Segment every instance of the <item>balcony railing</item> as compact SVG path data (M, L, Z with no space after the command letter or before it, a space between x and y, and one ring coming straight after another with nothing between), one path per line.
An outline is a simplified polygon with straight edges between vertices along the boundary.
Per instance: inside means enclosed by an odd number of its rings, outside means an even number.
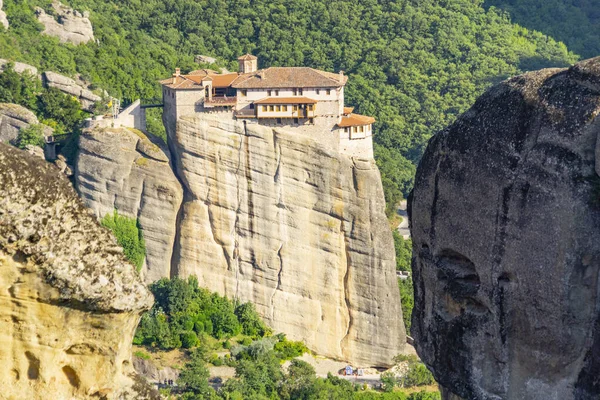
M234 107L237 103L237 97L230 97L225 96L221 97L213 97L210 99L206 99L204 103L204 106L208 108L215 107L222 107L229 106Z
M242 109L244 110L239 110L235 112L235 116L237 117L244 118L254 118L256 117L256 113L255 110L249 109Z

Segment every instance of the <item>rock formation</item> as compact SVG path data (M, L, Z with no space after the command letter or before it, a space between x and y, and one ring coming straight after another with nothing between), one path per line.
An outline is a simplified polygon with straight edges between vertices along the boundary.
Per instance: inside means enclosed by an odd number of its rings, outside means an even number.
M9 23L5 12L2 10L3 6L3 0L0 0L0 25L1 25L6 29L10 28L9 27Z
M53 87L58 89L65 93L76 97L82 105L82 109L88 111L92 111L95 103L101 101L102 97L95 94L82 85L78 84L75 80L60 74L50 71L43 72L43 82L46 87Z
M13 67L14 71L21 74L26 72L35 77L39 77L37 68L28 64L17 62L13 62ZM4 59L0 59L0 71L4 71L4 70L9 63L9 60Z
M95 211L100 218L116 209L123 215L138 218L146 242L147 252L147 266L143 269L146 282L151 282L170 275L172 253L175 239L177 215L183 198L183 191L169 164L168 150L160 147L159 142L152 143L142 132L125 128L119 129L107 129L85 130L80 137L79 145L80 149L75 166L76 185L86 205Z
M169 131L169 138L178 176L183 183L186 197L181 211L173 263L173 274L183 277L196 274L201 285L231 297L254 302L259 312L274 330L286 333L291 339L303 341L318 354L355 362L359 365L391 365L393 357L403 350L405 335L396 278L393 241L384 210L384 199L379 172L373 161L354 159L329 150L308 136L233 120L225 114L202 114L198 116L180 118L175 132Z
M14 144L20 130L24 128L28 127L32 124L38 124L39 122L35 114L26 108L16 104L6 103L0 103L0 142Z
M36 7L36 12L38 20L44 27L43 33L47 35L58 37L62 43L71 43L76 45L89 42L90 40L94 40L93 28L87 12L83 14L64 5L57 1L52 2L53 15L49 15L41 7Z
M0 374L2 381L0 397L4 399L144 399L153 396L144 385L132 378L131 341L141 313L152 305L152 297L136 273L134 267L127 262L109 231L101 227L77 197L68 180L53 165L31 157L12 147L0 143L0 322Z
M414 259L415 304L412 329L418 353L444 388L445 399L473 399L583 400L600 398L600 283L599 279L600 249L600 58L579 63L569 70L543 70L511 79L491 89L453 125L432 138L418 169L411 205L411 213Z

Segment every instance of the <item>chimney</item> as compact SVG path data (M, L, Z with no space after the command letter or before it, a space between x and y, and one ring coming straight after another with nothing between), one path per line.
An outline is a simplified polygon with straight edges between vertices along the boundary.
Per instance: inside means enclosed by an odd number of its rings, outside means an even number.
M176 77L180 76L180 70L181 72L180 68L176 68L175 71L175 76L178 76Z
M340 83L343 83L344 77L344 72L345 71L341 70L339 72L339 79Z
M177 78L177 74L173 74L172 77L172 84L176 84Z

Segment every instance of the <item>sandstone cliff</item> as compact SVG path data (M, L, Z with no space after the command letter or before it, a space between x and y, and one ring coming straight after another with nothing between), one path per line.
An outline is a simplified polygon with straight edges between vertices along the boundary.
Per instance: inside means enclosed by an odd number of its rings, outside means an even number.
M0 103L0 142L14 144L21 129L28 127L32 124L38 124L39 122L35 114L26 108L16 104L6 103Z
M66 6L57 1L52 1L52 15L47 14L42 8L36 7L36 11L38 20L44 27L44 34L57 37L62 43L71 43L77 45L82 43L86 43L94 39L93 29L88 13L81 13Z
M173 264L177 276L196 275L202 285L226 295L255 303L260 313L274 330L285 332L291 339L303 341L313 350L322 355L356 362L360 365L390 365L393 357L404 349L405 337L395 272L394 246L384 211L384 198L378 169L373 161L353 159L328 150L306 135L236 121L219 114L180 118L175 132L169 132L169 140L179 176L187 193L181 212Z
M2 326L0 333L0 375L2 380L0 399L143 399L153 396L143 385L132 378L131 354L131 340L141 313L152 305L152 298L131 265L126 260L109 231L101 227L77 197L68 180L54 166L0 143L0 319Z
M176 220L183 196L183 191L169 164L168 151L157 142L153 143L140 131L122 128L117 129L86 130L81 134L79 143L80 151L76 160L75 171L76 185L86 205L95 211L96 215L100 218L116 209L123 215L138 218L146 243L147 257L146 268L142 269L146 282L152 282L166 276L170 276L171 260L176 233Z
M600 58L578 64L569 70L546 70L527 74L507 81L490 90L453 125L432 138L418 169L411 205L411 214L414 258L413 265L416 296L412 328L418 352L445 390L445 399L498 399L559 400L600 398L600 283L599 279L600 251Z

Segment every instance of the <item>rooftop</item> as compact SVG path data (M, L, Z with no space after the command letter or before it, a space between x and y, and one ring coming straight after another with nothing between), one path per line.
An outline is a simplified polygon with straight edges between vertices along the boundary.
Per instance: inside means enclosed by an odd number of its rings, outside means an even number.
M238 60L243 61L251 60L255 60L259 59L255 56L247 53L248 54L246 54L242 56L238 57Z
M375 118L369 116L365 116L357 114L350 114L346 116L343 116L340 123L337 125L342 128L348 127L359 126L369 125L375 123Z
M334 73L322 71L306 67L270 67L270 68L259 70L253 73L240 75L238 79L231 85L235 88L242 89L265 88L305 88L326 87L337 88L345 85L347 81L347 77L341 73Z

